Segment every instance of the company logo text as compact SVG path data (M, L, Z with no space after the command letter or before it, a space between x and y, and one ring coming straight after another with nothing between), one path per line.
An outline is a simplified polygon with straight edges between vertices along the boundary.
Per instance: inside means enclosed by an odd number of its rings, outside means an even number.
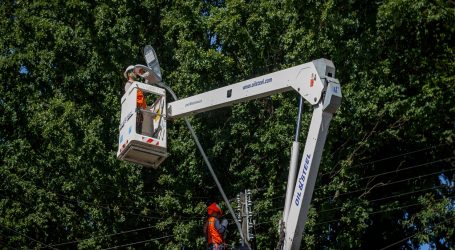
M272 82L273 79L271 78L266 78L268 79L263 79L259 81L255 81L252 83L247 84L243 86L243 90L248 89L250 88L259 86L265 84Z
M311 155L309 154L307 154L305 158L304 163L303 170L298 180L298 189L296 189L297 193L295 201L295 205L298 206L300 205L302 197L302 193L305 185L306 177L307 179L308 170L310 165Z

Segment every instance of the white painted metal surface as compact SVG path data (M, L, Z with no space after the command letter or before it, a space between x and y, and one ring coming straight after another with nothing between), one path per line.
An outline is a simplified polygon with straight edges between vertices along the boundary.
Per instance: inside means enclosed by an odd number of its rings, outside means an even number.
M313 105L318 103L321 98L322 92L325 86L318 74L315 63L311 62L297 66L234 84L196 95L173 102L168 104L168 118L177 118L193 114L207 111L262 97L269 96L273 94L288 91L293 89L300 93L309 103ZM326 59L319 59L327 61Z
M328 130L329 123L332 117L332 113L323 112L323 106L321 102L314 110L301 162L292 198L288 217L285 223L285 230L284 249L299 249L303 232L309 209L323 149Z
M285 221L285 236L283 249L299 249L307 218L316 180L321 158L325 142L328 132L329 125L333 115L341 104L342 95L340 86L337 79L326 77L327 85L325 92L325 98L315 107L310 125L298 175L296 181L288 215Z
M285 203L285 207L283 213L283 221L286 222L288 218L290 205L291 205L291 197L292 199L295 184L297 171L297 167L299 155L299 150L300 146L299 142L295 141L294 141L292 146L291 159L289 171L288 176L288 181L286 190Z

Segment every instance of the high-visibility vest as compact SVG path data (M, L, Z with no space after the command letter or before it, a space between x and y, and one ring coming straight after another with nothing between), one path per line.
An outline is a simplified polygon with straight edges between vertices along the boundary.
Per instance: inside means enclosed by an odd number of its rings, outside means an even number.
M146 102L143 92L139 89L137 89L137 107L139 108L146 109L147 105L146 106Z
M207 236L208 244L222 244L223 242L222 236L221 235L218 231L215 226L215 222L216 218L214 217L209 217L208 221L207 222Z

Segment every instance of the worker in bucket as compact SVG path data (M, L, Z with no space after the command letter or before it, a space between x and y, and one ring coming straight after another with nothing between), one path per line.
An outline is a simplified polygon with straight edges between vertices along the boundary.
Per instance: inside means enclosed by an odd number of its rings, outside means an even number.
M221 223L219 219L222 215L222 211L216 203L212 203L207 209L208 214L208 218L204 226L204 233L206 237L209 250L225 250L226 248L225 242L223 238L223 233L225 233L228 223L227 219L223 219Z
M134 73L134 67L135 66L132 65L128 66L124 73L125 78L128 80L126 84L125 85L125 92L127 92L130 87L134 82L138 80L138 76ZM146 109L147 105L146 106L146 101L143 92L139 89L138 88L137 97L137 107L139 108Z
M138 134L142 133L143 113L142 115L141 109L146 109L147 107L146 100L144 94L141 89L137 88L137 111L136 130ZM126 68L126 69L124 73L124 77L128 80L125 85L125 92L129 91L128 90L134 82L138 80L138 76L134 73L134 67L135 66L131 65Z

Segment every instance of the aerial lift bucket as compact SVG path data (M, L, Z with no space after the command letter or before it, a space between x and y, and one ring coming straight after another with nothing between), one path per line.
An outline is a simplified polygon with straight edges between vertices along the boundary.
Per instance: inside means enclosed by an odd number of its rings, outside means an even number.
M121 121L119 129L120 133L118 147L117 158L127 161L142 165L146 167L158 168L167 156L167 139L166 116L166 97L164 89L134 81L131 85L121 99L122 106L121 113ZM138 106L140 97L144 105Z

